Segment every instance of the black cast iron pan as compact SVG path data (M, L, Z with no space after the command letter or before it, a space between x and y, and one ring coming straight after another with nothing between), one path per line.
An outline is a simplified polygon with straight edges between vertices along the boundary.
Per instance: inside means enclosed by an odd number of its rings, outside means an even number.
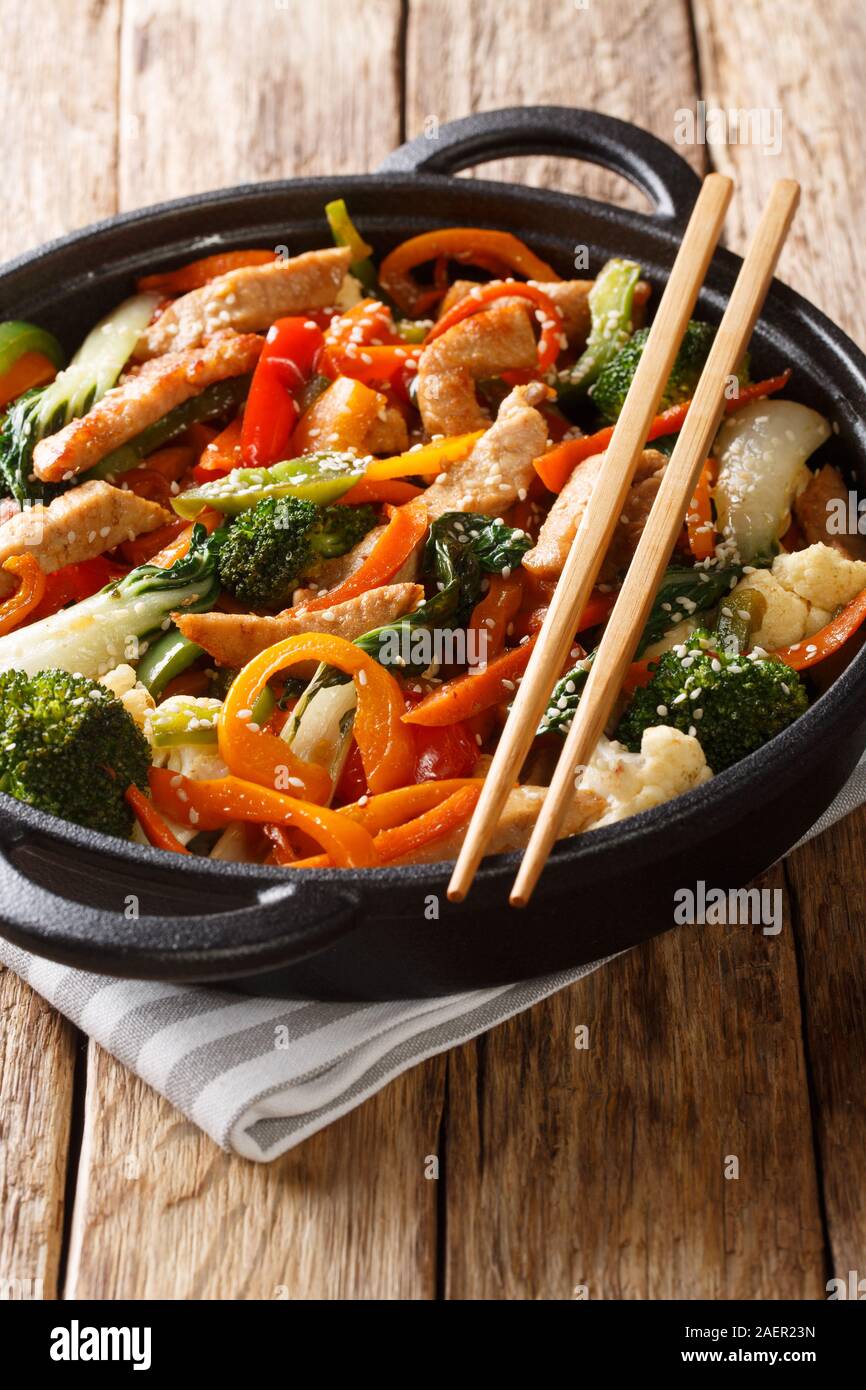
M527 910L507 907L514 856L486 862L465 905L446 903L447 866L304 872L177 858L74 827L0 795L0 929L15 943L57 960L101 973L184 981L232 980L252 992L368 999L432 995L516 980L571 966L623 949L671 927L675 890L698 882L725 888L743 885L787 851L837 794L866 745L866 655L861 651L803 718L757 753L688 795L620 824L559 845ZM287 245L293 254L327 242L323 203L342 195L378 252L433 225L480 224L516 232L564 275L573 274L575 247L587 246L593 271L612 253L638 259L657 288L663 284L699 186L697 177L676 153L638 128L596 113L540 106L469 117L398 149L374 176L306 179L243 187L196 196L116 218L38 249L0 271L0 315L42 322L73 347L92 323L129 292L134 277L222 246ZM793 365L793 396L828 414L839 426L832 452L862 489L866 484L866 358L844 334L795 292L775 282L753 340L755 368L762 375ZM591 160L623 173L649 195L655 210L649 216L546 190L451 176L471 163L517 153L552 153ZM718 253L699 304L702 315L719 318L739 266L738 257Z

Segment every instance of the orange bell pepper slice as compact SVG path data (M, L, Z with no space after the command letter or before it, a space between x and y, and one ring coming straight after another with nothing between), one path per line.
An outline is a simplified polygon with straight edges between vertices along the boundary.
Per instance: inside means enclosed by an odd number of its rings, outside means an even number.
M204 286L215 278L235 270L274 262L276 258L273 250L261 250L256 249L224 252L198 259L186 265L171 271L157 273L140 278L136 285L140 292L156 291L168 295L181 295Z
M8 557L0 568L4 572L17 578L19 582L15 591L0 603L0 636L4 636L22 624L34 611L42 600L46 586L46 576L34 555L29 553Z
M125 799L132 809L149 843L154 847L175 853L186 854L191 853L175 835L154 805L136 785L130 785L124 794Z
M308 408L301 417L292 435L291 446L293 455L298 456L324 448L339 450L360 449L367 434L386 402L382 395L360 381L348 376L339 375Z
M351 814L353 819L376 833L373 842L380 862L390 862L456 831L468 821L480 794L483 779L455 779L448 782L425 784L418 787L406 788L371 799L366 808L351 807L341 810L340 815ZM323 855L294 862L293 868L327 867L331 862L329 856ZM376 805L376 810L366 817L361 813ZM407 814L412 818L405 821L401 818Z
M506 232L470 227L459 227L431 231L412 238L402 243L387 255L380 265L379 280L382 287L405 314L416 315L430 302L430 292L418 286L411 273L419 265L438 258L452 259L462 263L480 265L485 269L504 267L533 280L556 281L561 279L550 266L539 258L518 238Z
M455 792L438 805L405 824L384 830L375 837L374 844L381 861L386 863L399 858L456 831L469 820L480 794L480 787L466 786Z
M410 556L427 531L427 510L422 498L392 510L389 522L384 532L360 567L335 588L303 605L305 613L326 609L388 583Z
M802 670L814 666L839 650L860 627L866 619L866 590L863 590L818 632L796 644L774 651L769 655L796 670Z
M410 450L400 455L374 460L369 464L364 476L364 481L379 481L407 476L436 476L448 464L459 461L466 457L486 431L481 430L454 436Z
M285 741L265 731L250 730L248 714L268 680L284 668L309 659L330 664L352 676L357 693L354 732L370 791L384 791L411 781L415 763L414 741L400 720L404 709L403 693L397 680L382 666L353 643L334 635L307 633L289 637L260 653L239 673L228 692L218 724L219 752L232 772L273 788L283 776L297 777L307 799L324 803L331 791L331 780L324 768L297 759Z
M615 426L607 426L590 435L562 442L534 461L534 468L548 489L557 493L561 491L576 466L584 460L605 450L611 442ZM725 412L731 414L747 402L773 394L786 386L792 374L790 368L778 376L740 389L738 396L725 402ZM689 400L671 407L654 418L647 436L647 442L681 431L691 404Z
M9 404L25 392L36 387L45 385L53 381L57 373L57 367L49 358L37 351L30 351L22 354L0 378L0 409L4 409Z
M541 332L538 344L538 372L545 372L553 366L564 343L562 313L551 298L535 286L511 280L499 280L478 286L437 320L425 339L425 347L455 325L499 299L519 297L527 299L541 311Z
M480 789L483 784L482 778L454 778L411 785L367 797L364 802L356 802L341 808L341 814L349 817L361 824L373 835L403 824L436 807L457 791L467 787Z
M181 824L194 824L197 830L216 830L235 820L248 821L260 824L276 823L297 828L318 842L336 866L350 868L369 867L379 862L373 839L366 829L340 813L233 776L199 781L186 778L166 768L151 768L148 776L154 803L163 814Z

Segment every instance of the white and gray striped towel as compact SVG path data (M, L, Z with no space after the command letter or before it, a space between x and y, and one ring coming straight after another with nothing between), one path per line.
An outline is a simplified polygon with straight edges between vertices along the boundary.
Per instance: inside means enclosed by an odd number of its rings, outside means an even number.
M254 1161L270 1161L364 1101L403 1071L502 1022L597 968L604 961L520 984L434 999L368 1004L342 1004L246 997L228 990L113 979L60 966L26 953L0 939L0 959L68 1018L160 1092L222 1146ZM838 797L809 834L817 834L866 800L866 757Z

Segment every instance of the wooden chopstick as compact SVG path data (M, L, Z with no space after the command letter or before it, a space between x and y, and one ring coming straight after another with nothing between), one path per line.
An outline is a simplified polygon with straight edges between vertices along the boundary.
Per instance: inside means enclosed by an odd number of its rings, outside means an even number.
M513 906L526 905L556 840L568 801L574 795L576 775L589 759L606 724L651 609L653 599L669 560L703 465L722 416L725 387L745 351L772 280L775 267L799 201L799 184L792 180L778 180L775 185L741 269L638 546L600 644L550 786L518 872L510 899Z
M534 650L497 747L447 889L450 901L464 899L533 739L551 691L573 643L578 620L588 598L624 504L637 463L718 240L733 187L731 179L713 173L705 179L688 224L638 367L607 451L605 466L588 504L559 579Z

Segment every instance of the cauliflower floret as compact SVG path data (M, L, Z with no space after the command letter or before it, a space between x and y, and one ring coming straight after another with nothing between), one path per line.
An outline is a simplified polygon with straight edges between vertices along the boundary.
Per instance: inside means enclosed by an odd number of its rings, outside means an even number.
M170 746L154 747L154 714L158 712L159 718L168 721L176 710L181 728L214 728L221 702L212 698L181 695L165 699L147 718L144 731L152 747L153 766L166 767L194 780L218 778L228 775L229 769L219 754L216 742L192 742ZM188 723L191 710L200 710L200 723Z
M758 570L740 582L721 606L736 611L738 595L745 591L753 591L762 595L766 606L758 628L754 629L751 635L752 644L761 647L767 652L799 642L805 633L809 610L806 601L783 586L772 572L765 570Z
M834 611L848 603L866 587L866 562L853 560L831 546L818 542L803 550L776 556L771 570L760 570L742 580L733 591L727 603L735 606L738 593L748 589L757 590L766 600L766 609L759 626L751 635L753 644L771 652L796 643L813 634L829 622Z
M848 603L866 587L866 561L852 560L835 548L818 541L804 550L776 556L772 568L773 576L787 589L799 595L809 604L829 612Z
M608 825L665 802L709 780L712 776L700 744L697 739L667 725L649 727L643 733L640 753L631 753L619 742L601 738L580 781L580 790L589 790L605 798L609 808L594 824L598 826Z
M660 656L665 652L686 641L699 625L698 620L690 617L683 620L671 627L660 639L643 650L640 656L642 660Z
M137 725L146 732L147 716L155 706L154 700L145 686L137 681L135 670L129 664L121 664L101 677L99 682L118 698Z
M153 748L153 766L158 767L166 767L173 771L193 780L206 780L229 776L229 768L220 756L216 745L186 744L181 746Z
M335 299L335 305L338 310L345 312L360 302L363 297L363 288L360 282L354 275L347 273L343 278Z

